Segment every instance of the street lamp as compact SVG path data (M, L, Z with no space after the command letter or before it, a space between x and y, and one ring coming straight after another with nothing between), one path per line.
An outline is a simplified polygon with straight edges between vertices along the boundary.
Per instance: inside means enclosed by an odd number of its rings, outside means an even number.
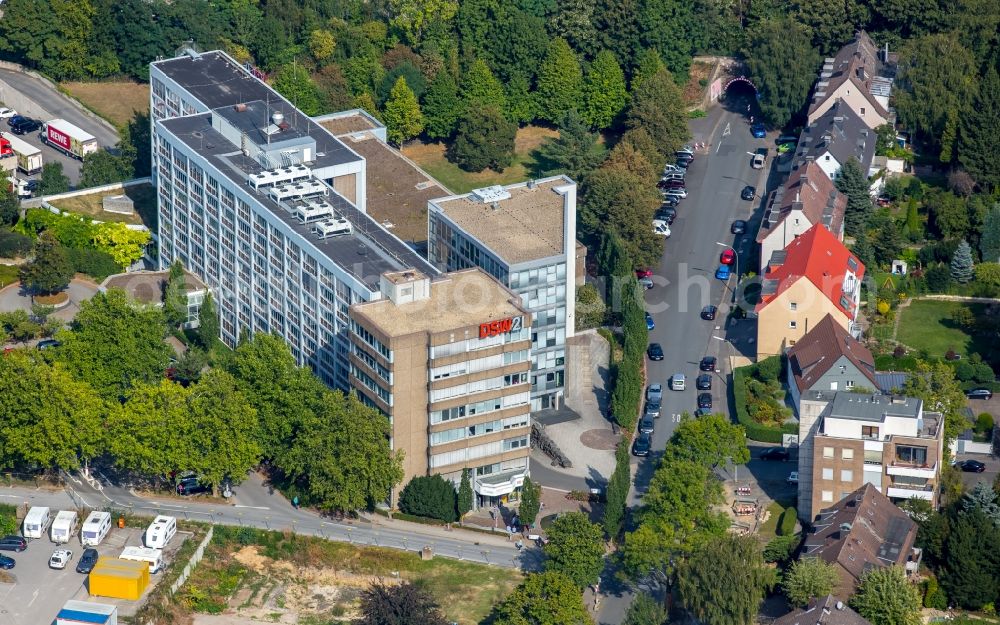
M732 290L732 303L736 304L736 295L740 280L739 265L739 253L735 246L720 242L716 242L717 245L733 250L735 259L735 268L736 284Z
M730 364L730 368L732 371L733 360L736 354L736 350L735 346L730 339L729 339L715 335L711 337L716 340L722 341L724 343L729 345L732 351L732 354Z

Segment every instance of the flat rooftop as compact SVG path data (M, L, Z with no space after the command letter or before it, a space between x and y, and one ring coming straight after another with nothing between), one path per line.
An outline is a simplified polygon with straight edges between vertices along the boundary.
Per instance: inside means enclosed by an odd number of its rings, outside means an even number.
M256 192L247 182L248 175L265 170L255 160L244 155L238 146L232 143L211 127L211 113L204 114L169 119L156 122L191 150L203 157L220 173L255 198L256 201L321 253L374 291L378 290L380 275L387 271L414 268L432 276L439 273L434 267L398 238L389 232L370 216L355 208L351 203L328 187L324 200L332 205L335 213L351 222L353 229L352 234L320 240L311 231L311 226L302 224L290 214L291 203L279 203L272 199L265 187ZM320 132L333 139L325 130Z
M566 176L558 176L528 183L503 187L510 197L493 203L478 201L470 194L436 199L431 202L464 232L478 240L509 264L517 264L564 254L565 246L565 196L555 190L575 183Z
M375 129L376 125L367 117L358 112L330 118L325 118L318 122L322 126L328 130L332 135L339 136Z
M369 214L400 238L413 242L421 242L427 240L427 207L429 201L452 193L396 150L389 146L368 131L348 137L340 137L350 148L366 159L366 188L367 194L366 209Z
M491 321L522 315L530 317L528 312L520 306L520 297L478 267L446 274L430 280L430 296L424 300L398 305L387 298L351 305L351 313L357 317L366 320L368 325L379 328L386 336L397 337L420 332L434 334L476 326Z
M310 135L317 143L317 157L323 161L316 166L332 165L356 161L358 157L325 129L302 113L266 84L252 75L221 51L212 51L155 62L151 64L185 89L209 109L215 110L240 104L255 106L272 111L279 110L290 127L303 135ZM256 122L258 127L248 129L257 133L267 125L263 122L269 117L265 111ZM258 137L253 137L255 143L265 143Z
M144 271L113 275L106 278L101 285L104 289L118 288L123 290L134 299L142 304L156 304L162 302L163 293L169 277L169 271L150 272ZM184 275L186 292L198 291L207 289L206 285L195 275L185 270Z
M831 408L830 417L880 422L887 416L916 419L920 413L922 403L919 399L908 397L872 394L862 394L847 392L838 392L834 397Z

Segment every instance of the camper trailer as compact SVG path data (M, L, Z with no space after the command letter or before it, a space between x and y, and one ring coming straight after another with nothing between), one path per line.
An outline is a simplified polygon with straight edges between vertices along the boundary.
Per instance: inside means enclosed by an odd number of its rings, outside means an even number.
M120 555L120 559L144 562L148 563L150 574L158 573L163 567L162 549L133 546L126 546Z
M52 523L50 533L52 542L57 543L68 543L73 535L76 533L79 522L76 510L64 510L58 512Z
M92 511L83 524L81 531L81 544L85 547L96 547L102 542L109 532L111 528L112 522L111 513L103 511Z
M23 534L25 538L39 539L43 537L48 530L52 522L51 510L47 507L31 507L23 521Z
M145 546L150 548L161 549L165 547L176 533L177 530L175 517L159 515L153 521L147 529L145 533Z

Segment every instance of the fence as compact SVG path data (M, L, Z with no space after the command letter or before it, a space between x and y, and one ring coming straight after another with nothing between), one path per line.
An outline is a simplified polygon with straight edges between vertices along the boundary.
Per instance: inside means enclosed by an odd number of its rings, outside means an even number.
M181 588L202 558L203 558L205 550L213 537L214 531L214 527L210 527L206 535L199 545L195 552L191 557L178 578L170 587L169 592L172 597Z

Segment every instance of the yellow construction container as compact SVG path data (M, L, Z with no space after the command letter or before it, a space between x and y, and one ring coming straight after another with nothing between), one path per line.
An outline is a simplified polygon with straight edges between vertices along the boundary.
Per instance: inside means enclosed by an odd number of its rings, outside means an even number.
M149 584L149 565L145 562L140 562L107 557L101 557L89 576L89 595L132 600L138 600Z

